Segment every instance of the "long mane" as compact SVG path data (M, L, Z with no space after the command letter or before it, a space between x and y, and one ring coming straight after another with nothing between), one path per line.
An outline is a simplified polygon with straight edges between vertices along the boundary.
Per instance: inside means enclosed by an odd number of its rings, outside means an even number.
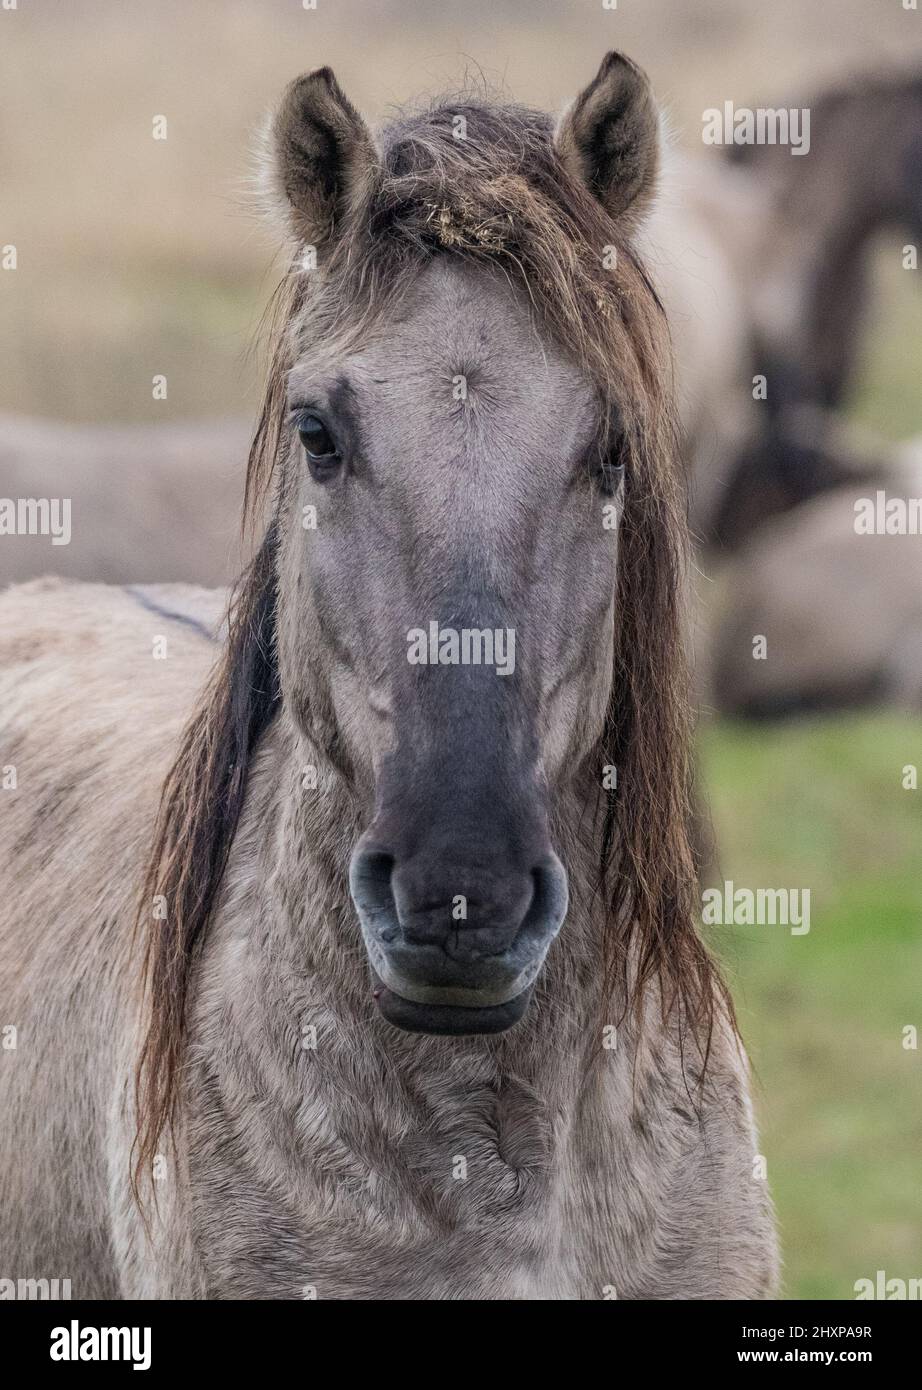
M628 441L628 476L619 542L619 615L610 706L595 765L618 767L617 787L602 806L598 868L609 916L604 971L640 1017L645 994L655 984L664 1016L675 1012L706 1063L718 1009L733 1020L727 993L696 929L696 875L690 847L689 713L682 619L686 534L676 462L670 343L663 310L634 250L591 193L568 172L556 155L549 117L517 106L448 101L396 122L382 134L381 168L363 206L341 227L321 271L305 271L294 261L279 292L273 356L246 479L250 515L269 505L283 451L285 381L303 342L356 343L405 294L426 261L439 254L491 262L525 289L544 328L589 373L605 403L616 404ZM139 909L149 1022L135 1082L139 1124L134 1175L136 1192L176 1114L191 971L206 931L241 812L251 754L281 705L275 639L277 592L275 526L270 524L256 558L240 582L232 609L229 641L181 743L165 785ZM151 923L150 901L160 893L167 902L167 921ZM466 139L454 138L458 116L466 122Z

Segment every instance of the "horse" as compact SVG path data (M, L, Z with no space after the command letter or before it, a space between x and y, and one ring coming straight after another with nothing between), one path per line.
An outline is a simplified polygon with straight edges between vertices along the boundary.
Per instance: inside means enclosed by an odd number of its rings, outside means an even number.
M38 529L0 544L0 586L53 572L66 578L120 584L168 581L214 587L228 584L243 564L238 539L243 474L251 432L249 421L210 419L153 424L88 425L0 414L0 475L5 499L68 499L72 533L67 544L57 544Z
M738 475L740 461L761 438L765 420L752 394L752 313L748 298L747 249L762 214L762 201L744 174L723 162L685 156L669 143L665 147L657 199L639 232L642 255L666 309L673 345L680 432L680 448L690 527L699 552L705 555L716 540L728 493Z
M814 500L859 485L883 484L891 470L885 449L876 441L855 441L841 414L818 406L801 404L765 422L766 428L745 441L717 497L708 534L713 549L743 554L749 543L758 543L763 529L784 519Z
M325 68L289 86L269 127L264 192L284 220L292 256L278 296L274 347L248 467L246 509L258 536L221 631L210 598L39 579L2 595L1 1023L0 1248L11 1276L56 1272L83 1298L613 1299L770 1298L779 1277L773 1214L753 1123L748 1066L727 988L696 925L697 891L689 841L689 711L684 632L686 536L675 447L668 323L634 240L656 188L660 120L648 80L633 62L614 51L562 118L493 100L437 101L372 131Z
M831 423L853 388L865 335L874 239L884 232L900 232L917 245L922 231L922 75L913 70L864 77L825 92L809 103L812 134L808 159L793 158L786 145L728 145L727 169L752 180L750 228L738 239L752 269L746 300L752 370L766 377L767 389L759 430L744 437L734 463L720 473L721 490L708 517L707 538L718 548L735 551L762 523L853 480L848 471L837 472L835 429L827 446L813 447L818 420Z
M708 672L710 687L701 694L715 709L736 718L777 719L824 711L878 707L915 715L922 706L922 579L918 559L922 481L922 441L904 443L889 459L852 460L840 446L843 474L856 463L852 483L840 485L766 524L744 553L734 559L722 581L727 597L710 618L712 657L699 665ZM765 635L770 660L752 660L753 634Z
M834 409L843 406L854 381L862 341L869 286L869 251L874 237L886 230L901 232L917 244L922 233L922 73L913 70L866 76L826 91L811 102L811 145L808 159L791 158L789 149L780 145L728 145L728 158L764 183L767 207L761 244L754 250L754 264L760 267L754 294L754 310L759 349L772 384L766 401L774 411L803 403Z

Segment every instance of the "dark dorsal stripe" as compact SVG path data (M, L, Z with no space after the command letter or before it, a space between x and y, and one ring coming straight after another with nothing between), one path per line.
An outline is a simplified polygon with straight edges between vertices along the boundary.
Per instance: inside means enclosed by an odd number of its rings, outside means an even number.
M127 585L123 590L128 594L145 609L170 621L181 623L192 629L212 643L218 640L216 634L202 622L188 614L163 606L157 602L139 586Z

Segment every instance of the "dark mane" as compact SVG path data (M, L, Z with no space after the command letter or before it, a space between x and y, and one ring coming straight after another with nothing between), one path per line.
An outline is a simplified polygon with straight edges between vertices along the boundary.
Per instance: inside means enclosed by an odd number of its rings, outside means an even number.
M690 812L689 717L682 622L686 534L676 465L670 346L662 306L624 234L586 187L569 173L555 153L551 121L542 112L469 100L439 104L396 121L381 135L381 167L361 206L340 226L320 272L306 272L294 261L279 291L272 363L248 468L247 507L251 519L270 503L283 450L286 377L295 360L318 343L325 351L359 341L403 296L431 257L449 255L492 263L523 288L546 332L588 372L605 404L616 405L627 436L628 478L619 544L619 617L612 693L606 731L594 755L599 785L605 763L618 768L618 790L601 809L599 872L610 912L604 969L613 988L622 988L639 1016L649 985L659 990L664 1016L673 1010L705 1061L717 1010L733 1011L696 929L696 878L687 836ZM273 527L239 588L228 643L166 781L138 918L146 939L145 979L151 1018L137 1077L139 1120L136 1179L148 1168L176 1111L190 969L204 936L242 808L249 756L280 705L274 638L276 594ZM150 903L155 893L166 896L168 921L150 924ZM615 269L605 266L606 247L616 252ZM466 124L465 139L455 138L459 116Z

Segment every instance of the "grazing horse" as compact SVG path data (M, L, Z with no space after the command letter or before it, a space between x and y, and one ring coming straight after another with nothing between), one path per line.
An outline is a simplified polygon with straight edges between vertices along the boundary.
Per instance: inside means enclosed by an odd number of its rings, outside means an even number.
M753 248L754 263L760 267L754 298L754 314L763 362L772 382L766 402L773 411L803 402L835 409L844 403L854 378L861 347L869 287L870 247L876 234L891 229L909 237L917 246L922 233L922 72L914 71L862 78L830 90L811 101L811 147L807 158L794 158L783 145L735 145L727 148L730 159L746 168L764 184L767 202L762 243Z
M684 551L665 320L633 239L655 190L659 120L646 78L614 52L556 129L543 113L482 102L440 104L371 133L326 68L295 81L273 119L267 191L283 208L295 246L248 474L248 503L263 533L219 639L210 597L36 580L3 596L0 1019L16 1046L0 1052L0 1241L5 1275L70 1277L74 1296L249 1298L759 1298L776 1288L774 1225L752 1125L746 1065L727 994L696 929L696 884L689 848L688 724L682 624Z
M705 535L722 547L737 549L762 523L854 479L836 466L834 431L824 444L819 427L825 419L830 426L853 386L865 333L875 236L890 231L908 237L911 246L891 253L907 257L922 235L922 74L914 71L862 78L811 101L811 145L807 158L794 158L786 145L730 145L727 152L736 173L751 175L753 197L762 197L762 213L749 221L761 230L754 239L742 238L755 271L749 295L753 341L751 370L767 377L763 427L746 439L730 469L711 473L718 495Z

